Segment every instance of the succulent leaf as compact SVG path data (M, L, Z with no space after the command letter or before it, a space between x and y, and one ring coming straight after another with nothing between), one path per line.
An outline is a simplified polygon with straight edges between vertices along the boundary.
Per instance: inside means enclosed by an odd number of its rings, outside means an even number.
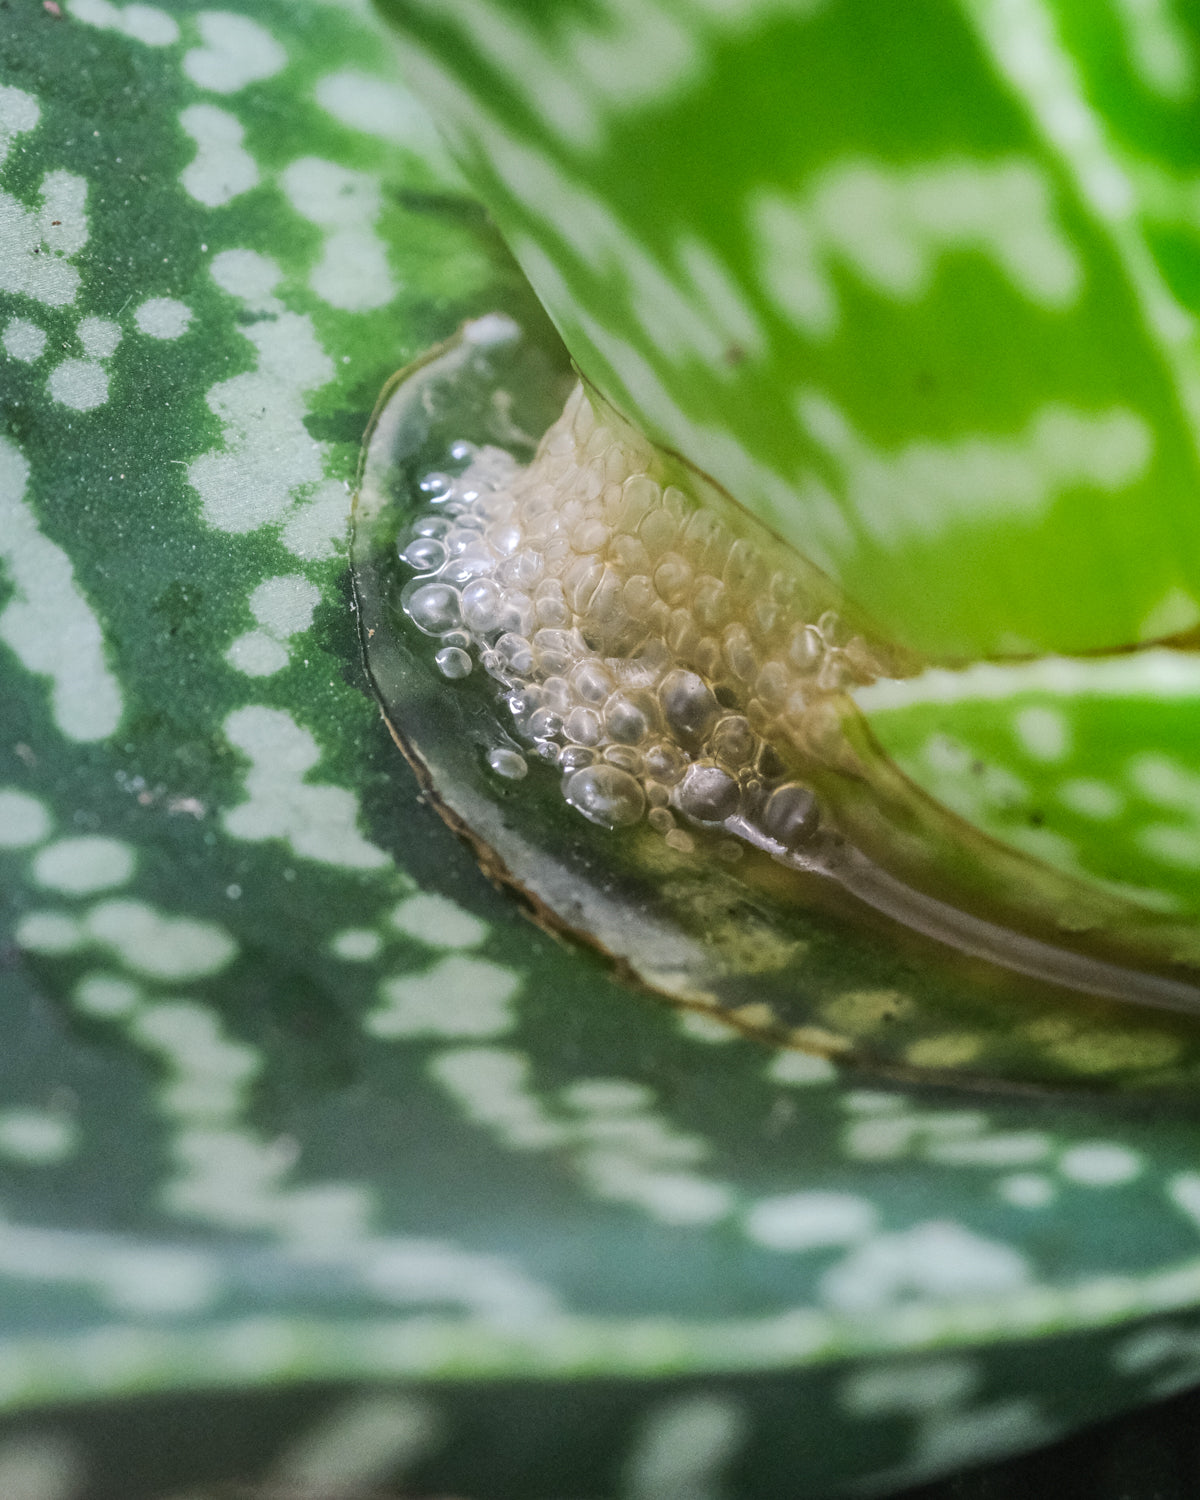
M1194 1118L1098 1101L873 1087L818 1060L712 1030L619 983L596 955L563 946L520 919L419 796L366 691L350 607L343 530L362 428L390 373L491 308L528 311L528 296L398 80L394 47L369 18L330 4L224 0L219 9L67 0L5 9L0 54L0 400L0 1077L0 1487L43 1495L159 1497L243 1479L275 1492L342 1486L489 1497L823 1494L869 1481L886 1487L1031 1444L1193 1377L1199 1204ZM1066 1018L1039 1041L1102 1080L1131 1067L1139 1036ZM1167 469L1192 462L1156 350L1129 347ZM849 981L834 998L862 1020L872 1001ZM848 313L870 295L852 276L837 284ZM1079 243L1116 262L1079 209ZM1139 1062L1167 1071L1179 1055L1161 1045ZM1097 391L1115 354L1097 345ZM996 272L963 265L974 286Z
M943 659L1110 648L1190 629L1200 618L1194 567L1199 409L1193 326L1149 248L1150 229L1045 5L924 0L884 14L867 0L798 5L558 6L383 0L410 40L408 66L580 365L617 405L706 471L834 577L891 638ZM1180 67L1191 67L1191 34L1179 31Z

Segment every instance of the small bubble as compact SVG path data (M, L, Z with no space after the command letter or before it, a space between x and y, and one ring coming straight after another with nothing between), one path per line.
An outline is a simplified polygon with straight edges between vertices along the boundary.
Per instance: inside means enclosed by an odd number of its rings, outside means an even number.
M453 588L441 583L419 583L413 582L400 593L402 607L416 626L427 634L438 635L459 625L461 621L459 593Z
M746 718L740 715L726 715L716 724L708 743L710 753L727 767L738 770L753 761L757 752L759 743Z
M719 714L719 705L710 688L696 673L677 668L666 675L659 690L659 700L668 723L682 742L696 747L707 736Z
M500 605L500 594L495 584L488 579L477 579L465 586L461 596L461 609L464 620L469 628L482 634L486 634L496 627Z
M409 542L401 554L401 560L418 572L436 572L446 560L446 549L442 542L435 537L419 536Z
M564 782L564 795L567 801L591 821L605 827L627 826L639 821L645 809L644 795L638 782L626 772L610 764L600 764L574 772Z
M643 754L643 761L647 775L655 781L667 786L676 784L683 775L688 763L687 758L679 748L669 741L663 740L649 747Z
M643 770L643 761L641 755L629 745L611 744L604 748L602 754L605 761L616 766L634 776L640 776Z
M721 822L737 811L740 799L737 782L721 767L711 762L699 761L690 766L676 795L678 806L688 816L702 822Z
M569 679L576 695L585 702L598 706L603 704L613 692L615 684L610 674L597 661L585 660L577 665L570 674Z
M564 731L569 740L582 746L590 747L599 744L603 734L603 726L599 714L593 709L577 706L568 713L564 722Z
M437 652L434 659L441 673L447 678L452 680L464 678L469 675L472 669L472 662L470 656L457 646L447 646Z
M792 632L792 637L787 644L787 658L795 669L807 676L816 671L825 652L825 645L815 625L799 625Z
M540 707L529 716L527 725L528 733L537 740L550 740L563 729L563 721L560 715L545 707Z
M487 762L494 773L507 780L520 780L527 775L528 765L524 757L514 750L503 747L497 747L490 750L487 755Z
M569 744L562 749L559 759L559 763L564 772L568 772L582 769L595 763L596 759L596 754L594 750L583 745Z
M434 471L423 477L419 482L418 488L429 500L435 502L446 499L454 490L454 480L448 475L439 471ZM457 456L452 448L451 457Z
M533 666L533 655L530 643L524 636L510 632L500 636L496 643L495 649L501 661L509 671L522 676L529 674Z
M650 723L647 714L643 708L624 694L617 692L609 698L604 709L604 724L610 736L619 743L632 746L641 743L650 732Z
M816 628L827 645L839 645L844 644L845 633L840 617L833 609L823 611L816 623Z
M809 789L797 783L785 783L774 791L769 798L762 816L762 826L768 835L786 848L793 849L811 840L816 833L819 821L819 812L815 798Z

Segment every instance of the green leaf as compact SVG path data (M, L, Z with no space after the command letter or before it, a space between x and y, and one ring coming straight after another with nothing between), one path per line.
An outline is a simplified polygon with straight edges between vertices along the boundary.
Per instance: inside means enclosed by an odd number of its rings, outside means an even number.
M78 1L5 12L0 199L0 828L0 1073L0 1401L0 1476L35 1476L46 1493L159 1495L240 1477L278 1487L392 1485L410 1493L501 1496L821 1493L869 1479L887 1485L1030 1444L1188 1379L1200 1268L1194 1119L1095 1102L885 1087L689 1019L620 982L597 955L563 946L521 919L422 798L368 693L351 608L343 532L361 431L387 377L471 316L527 308L527 295L397 79L393 48L371 22L340 6L232 1L217 11ZM1128 1034L1093 1035L1081 1016L1048 1039L1103 1074L1129 1066Z
M1145 228L1082 98L1045 6L923 0L883 14L866 0L779 6L525 7L494 0L384 0L413 46L407 65L582 367L616 404L715 478L840 583L889 637L941 658L1124 646L1196 624L1197 381L1192 327L1151 256Z

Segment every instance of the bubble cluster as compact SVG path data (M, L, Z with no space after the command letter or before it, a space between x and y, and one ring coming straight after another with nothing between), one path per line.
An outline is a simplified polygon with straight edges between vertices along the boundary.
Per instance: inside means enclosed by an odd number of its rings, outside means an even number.
M822 608L801 571L771 538L765 547L713 511L677 485L664 481L656 452L578 387L527 467L499 448L456 442L449 456L462 472L428 474L420 485L428 506L399 539L400 558L414 574L401 591L401 605L415 627L438 641L434 661L448 679L460 679L479 666L499 685L518 741L561 772L564 799L590 821L611 829L646 822L678 850L693 846L685 825L755 832L766 845L793 852L814 839L820 819L812 792L788 773L776 746L803 744L814 706L845 687L871 680L880 669L863 637L850 634L834 609ZM522 756L506 748L489 755L492 771L510 779L525 774Z

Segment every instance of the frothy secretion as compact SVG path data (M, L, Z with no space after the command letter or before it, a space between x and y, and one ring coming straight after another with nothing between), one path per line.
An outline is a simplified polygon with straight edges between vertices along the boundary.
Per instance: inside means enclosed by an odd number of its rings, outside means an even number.
M820 818L811 790L787 770L780 746L800 747L827 730L830 695L876 676L881 667L864 639L850 632L771 538L762 546L666 478L653 448L578 387L527 468L499 448L456 443L450 453L459 474L431 473L421 483L428 507L399 539L401 560L414 572L400 599L411 622L438 642L433 660L448 679L461 679L479 666L500 685L518 743L561 771L563 798L584 817L608 829L647 823L682 852L693 846L688 825L726 829L787 852L799 850L817 836ZM502 777L523 774L516 751L492 752L492 769Z

